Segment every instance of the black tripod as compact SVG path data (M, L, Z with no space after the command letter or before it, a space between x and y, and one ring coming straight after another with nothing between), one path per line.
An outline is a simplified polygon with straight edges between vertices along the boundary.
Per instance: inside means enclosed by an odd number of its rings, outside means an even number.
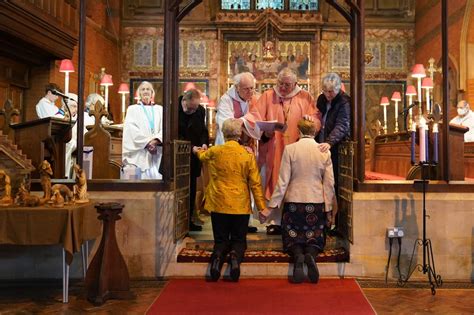
M437 165L429 162L420 162L419 165L421 173L421 180L415 180L414 185L422 184L422 193L423 197L422 202L422 216L423 214L422 223L422 239L417 239L414 244L409 266L408 269L408 275L404 280L401 274L397 284L400 286L404 286L416 269L424 274L428 274L428 279L430 284L432 296L436 294L436 287L442 286L442 281L441 276L436 274L435 264L431 240L426 238L426 220L427 216L426 211L426 187L429 182L429 173L430 167ZM411 269L417 246L423 248L423 264L418 264Z

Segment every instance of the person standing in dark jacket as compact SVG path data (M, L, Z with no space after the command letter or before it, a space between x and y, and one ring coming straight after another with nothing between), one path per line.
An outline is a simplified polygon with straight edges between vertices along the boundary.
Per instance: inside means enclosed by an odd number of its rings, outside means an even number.
M179 106L179 117L178 136L180 140L186 140L191 142L191 147L197 146L198 147L207 148L209 141L208 129L207 129L205 121L205 111L204 107L200 105L201 97L201 93L196 89L187 90L183 95L179 97L178 102L181 106ZM197 178L201 175L201 163L197 157L191 153L190 178L190 204L189 223L190 231L201 231L202 227L193 223L192 220L195 209L196 187Z
M335 189L336 195L338 191L338 177L339 173L338 154L338 148L340 143L349 137L350 133L350 114L351 112L350 97L341 90L342 83L340 77L335 73L328 73L322 80L322 93L318 98L316 102L316 106L320 113L321 121L321 129L315 138L320 145L321 152L331 151L331 157L334 171Z

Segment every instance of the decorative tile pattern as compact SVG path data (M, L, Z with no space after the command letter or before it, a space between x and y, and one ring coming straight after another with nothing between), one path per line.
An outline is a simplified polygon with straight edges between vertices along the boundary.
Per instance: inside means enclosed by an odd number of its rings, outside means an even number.
M163 67L164 59L164 43L163 39L158 39L157 41L157 45L156 58L157 56L156 65L159 67ZM179 40L179 66L183 68L183 46L184 48L183 40Z
M208 51L207 46L207 42L202 40L198 41L188 41L187 44L187 59L186 57L187 62L186 66L189 68L208 68L208 62L207 53Z
M380 69L382 64L381 43L379 42L367 42L366 44L365 51L366 53L370 53L373 57L373 58L370 63L369 63L365 66L369 69Z
M330 69L348 69L350 65L350 43L348 42L333 42L330 47Z
M385 67L392 69L403 69L405 65L406 53L406 48L405 43L401 42L394 42L390 43L385 43Z
M135 40L134 43L134 66L137 67L151 67L152 65L153 40Z

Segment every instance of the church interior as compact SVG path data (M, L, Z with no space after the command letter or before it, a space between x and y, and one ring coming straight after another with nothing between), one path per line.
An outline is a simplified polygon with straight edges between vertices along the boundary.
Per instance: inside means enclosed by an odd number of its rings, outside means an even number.
M0 229L0 314L48 312L66 313L145 312L171 279L205 278L213 243L211 220L202 207L196 217L203 223L202 231L189 231L190 172L189 167L190 143L178 139L178 97L191 88L200 89L211 146L216 137L216 108L222 95L233 85L234 75L250 71L256 79L255 93L259 95L276 86L278 72L287 67L295 71L298 85L315 99L322 93L321 79L332 71L341 77L344 92L351 97L351 135L339 148L338 220L335 232L328 237L325 251L317 258L321 278L356 278L374 313L474 313L474 138L468 142L469 126L455 121L461 100L474 105L474 17L474 0L106 0L13 0L0 2L0 195ZM121 155L127 107L137 103L138 87L143 80L152 83L155 103L163 106L163 153L159 181L130 177ZM241 279L281 279L289 276L288 256L281 251L281 236L266 235L264 225L253 219L257 233L248 234L248 248L242 268ZM81 195L81 171L87 179L87 197L74 205L54 204L52 209L38 203L19 214L15 204L5 201L7 194L20 195L27 184L32 204L43 195L45 180L76 195ZM77 128L86 132L71 132L71 114L64 119L38 118L36 105L50 82L56 84L64 94L74 93L77 103ZM92 307L85 296L103 274L120 279L131 295L119 291L115 301ZM96 121L86 127L86 97L96 92L106 100L88 112ZM67 149L72 138L76 146L71 156L82 170L68 170ZM428 137L415 140L425 118ZM50 179L40 167L45 159L49 161ZM97 256L116 267L101 269ZM58 109L67 109L57 101Z

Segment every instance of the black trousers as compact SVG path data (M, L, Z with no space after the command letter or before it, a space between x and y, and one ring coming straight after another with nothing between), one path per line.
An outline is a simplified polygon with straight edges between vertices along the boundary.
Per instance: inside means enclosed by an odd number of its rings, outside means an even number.
M318 249L313 246L309 246L301 244L294 244L289 250L290 254L295 260L298 255L308 254L307 253L311 255L314 259L315 260L319 253Z
M242 262L247 245L246 238L248 228L249 214L241 215L227 214L212 212L211 214L211 218L214 240L214 247L213 256L220 256L223 260L230 251L234 252L239 263Z
M191 226L193 214L194 212L196 195L197 183L197 177L194 177L192 174L190 177L190 190L189 197L190 195L189 210L189 226Z

